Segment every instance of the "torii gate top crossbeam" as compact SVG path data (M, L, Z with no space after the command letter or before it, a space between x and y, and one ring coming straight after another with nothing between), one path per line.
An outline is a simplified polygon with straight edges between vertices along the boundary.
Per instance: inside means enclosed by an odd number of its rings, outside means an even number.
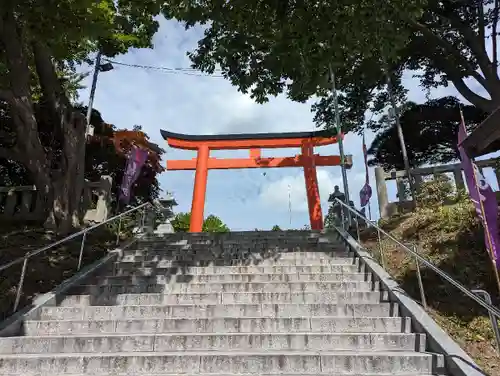
M163 130L160 130L162 136L167 142L170 147L188 150L197 150L202 144L206 146L211 150L228 150L247 149L270 148L278 148L301 147L306 140L312 146L322 146L332 144L337 142L337 137L331 135L330 131L297 132L279 133L234 134L216 135L190 135L180 134Z

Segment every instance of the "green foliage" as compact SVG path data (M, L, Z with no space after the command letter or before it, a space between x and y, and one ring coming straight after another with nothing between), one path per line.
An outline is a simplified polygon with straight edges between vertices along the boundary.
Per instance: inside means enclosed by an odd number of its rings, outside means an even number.
M98 181L102 175L109 175L113 180L112 196L111 199L113 207L116 207L119 195L119 189L122 181L126 166L127 158L127 154L117 149L113 137L118 128L114 125L110 124L104 122L99 112L94 108L91 119L91 123L94 127L94 137L87 142L86 151L86 160L85 177L90 181ZM147 201L151 201L158 198L161 190L158 179L162 171L157 161L163 156L164 150L158 147L154 147L154 151L150 150L148 159L142 168L136 182L133 184L131 197L129 205L134 206ZM83 106L80 110L85 114L88 109ZM135 125L134 129L139 132L142 127Z
M191 214L189 213L178 213L178 215L177 213L172 221L171 219L171 223L173 227L175 232L189 232Z
M409 222L414 231L432 226L441 227L443 239L447 239L452 234L470 232L478 229L479 223L477 216L472 203L465 190L461 189L457 191L452 183L450 178L445 175L439 175L432 180L422 183L417 198L418 206L416 212Z
M204 221L203 226L203 232L212 232L225 233L230 231L228 227L223 223L221 219L213 215L209 215Z
M86 145L85 177L88 181L97 182L104 175L111 176L113 183L111 201L113 210L115 208L119 191L126 165L126 154L118 151L113 142L113 135L116 130L116 126L104 122L99 111L94 109L91 118L91 123L94 127L94 137L90 138ZM158 178L160 173L156 164L147 162L143 167L137 179L132 188L133 192L129 205L135 206L143 202L150 201L159 197L160 190ZM15 161L0 158L0 186L34 185L34 179L23 165ZM60 148L59 143L54 142L53 134L54 130L47 120L46 107L37 105L36 117L43 143L47 150ZM7 129L13 129L12 119L4 112L0 111L0 124ZM158 147L155 151L160 158L164 151ZM77 107L85 115L87 107ZM58 149L52 152L57 153ZM2 105L0 102L0 110Z
M331 203L329 207L328 212L324 220L324 226L326 229L330 229L334 228L336 221L336 214L333 205L333 203Z
M282 229L277 225L275 225L273 226L271 231L282 231Z
M320 97L313 109L318 126L331 127L334 113L330 94L329 65L333 68L340 93L340 111L342 128L358 130L365 122L365 111L369 108L375 113L382 113L389 103L385 89L387 75L391 76L397 102L402 105L406 93L401 84L402 72L408 68L422 72L420 80L426 90L452 83L467 100L486 111L497 108L500 82L496 73L497 60L491 61L486 52L486 32L495 35L488 40L496 40L496 28L495 17L498 13L498 5L493 5L491 0L461 1L392 0L388 1L369 0L353 2L349 0L329 2L308 1L296 2L286 1L272 2L252 1L228 2L223 0L207 1L179 1L186 13L177 15L190 27L199 22L206 25L204 36L199 42L197 49L189 54L195 68L211 74L220 67L222 74L244 93L249 93L259 104L283 92L293 101L304 102L313 97ZM494 100L474 93L475 84L464 80L473 77Z
M204 221L202 230L205 232L217 232L224 233L230 231L228 227L223 223L221 219L213 215L209 215ZM175 232L188 232L190 225L191 213L178 213L171 222Z
M419 192L417 194L417 202L422 206L431 208L445 205L454 199L454 187L450 178L444 174L440 174L432 180L425 182L421 184Z
M457 143L460 120L460 108L462 109L467 126L471 130L477 127L489 114L474 106L461 104L456 97L444 97L439 99L430 100L423 104L418 104L410 102L406 103L402 110L400 121L404 135L408 153L409 162L412 167L418 167L425 164L444 164L458 159ZM377 127L383 130L374 139L368 151L373 157L368 163L373 166L381 166L388 170L395 169L400 170L404 168L401 152L400 142L394 122L387 116L382 116L377 123Z
M347 94L341 98L342 106L356 114L346 115L346 119L359 119L361 103L371 98L370 89L384 85L382 65L383 58L391 60L396 57L394 53L405 46L412 31L403 24L409 19L414 20L421 14L422 0L394 0L390 2L368 1L353 3L349 0L330 2L307 1L303 2L229 2L219 0L215 1L187 1L188 12L180 16L189 26L211 20L203 39L199 41L198 49L189 55L195 67L211 74L218 65L229 80L243 92L248 93L259 103L266 102L269 97L284 92L294 101L303 102L314 96L327 97L331 86L329 82L329 64L333 67L338 78L338 88ZM362 123L352 121L350 125L357 126Z

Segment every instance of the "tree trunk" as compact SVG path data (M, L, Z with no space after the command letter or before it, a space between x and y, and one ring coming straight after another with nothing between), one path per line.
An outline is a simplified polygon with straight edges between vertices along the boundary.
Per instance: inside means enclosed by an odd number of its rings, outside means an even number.
M38 199L42 201L47 214L46 225L60 233L65 234L81 224L82 215L81 200L84 181L85 133L85 121L82 114L75 112L66 96L55 71L50 52L47 47L38 41L30 44L23 33L22 26L18 23L13 9L3 8L0 12L0 42L5 46L5 56L9 74L10 90L2 90L2 100L6 100L10 105L16 132L15 146L12 150L12 157L25 165L32 175L38 190ZM31 94L31 73L26 51L32 45L36 69L43 95L51 111L51 117L54 124L54 137L60 137L62 148L59 161L50 160L40 139Z
M46 223L46 227L51 227L57 230L58 233L68 233L72 230L81 226L83 217L82 196L84 184L85 142L85 120L82 114L71 111L63 127L63 152L61 158L61 168L53 172L52 176L51 193L51 197L52 201L49 207Z

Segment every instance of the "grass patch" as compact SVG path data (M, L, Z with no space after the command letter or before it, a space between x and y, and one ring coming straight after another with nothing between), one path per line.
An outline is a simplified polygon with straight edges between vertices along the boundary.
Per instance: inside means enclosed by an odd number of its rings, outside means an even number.
M423 185L421 194L417 199L419 205L413 213L397 216L380 222L381 227L402 242L417 245L419 253L469 289L483 289L490 293L495 306L499 305L499 292L490 258L485 247L483 230L478 220L472 205L463 192L452 192L442 176ZM496 350L496 343L487 311L428 268L421 266L422 278L430 314L462 347L483 369L492 375L500 374L500 357ZM382 245L386 269L415 300L420 301L420 297L415 260L388 238L382 237ZM366 230L362 237L365 247L371 250L375 258L381 261L376 232Z

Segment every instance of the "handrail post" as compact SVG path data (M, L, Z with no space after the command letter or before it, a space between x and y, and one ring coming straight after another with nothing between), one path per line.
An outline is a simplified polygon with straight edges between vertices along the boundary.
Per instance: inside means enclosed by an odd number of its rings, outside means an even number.
M383 269L386 270L385 259L384 253L384 249L382 243L381 233L379 229L377 228L378 239L379 249L380 259Z
M490 312L492 311L488 311L489 316L493 331L495 336L497 347L497 352L500 352L500 331L497 318ZM485 301L487 303L491 305L492 305L492 301L491 296L487 291L480 289L476 289L474 290L470 290L477 295L482 297Z
M423 282L421 273L420 264L419 260L415 257L416 269L419 287L421 298L421 303L425 310L428 308L426 298ZM417 253L417 247L416 245L412 245L412 247L415 253Z
M437 274L465 295L477 303L498 319L500 318L500 309L494 306L478 296L473 292L444 271L437 267L431 262L414 251L393 236L382 229L373 221L368 219L364 216L357 212L355 212L357 216L374 226L378 232L379 243L381 244L381 234L385 235L405 251L416 258L421 263ZM354 210L346 205L337 198L335 200L350 211Z
M122 216L121 218L120 216L119 221L117 232L116 241L115 245L118 246L120 238L120 235L122 223Z
M83 255L83 252L86 239L87 232L84 232L81 243L79 257L77 269L77 271L79 271L81 267Z
M357 217L355 218L356 224L356 230L358 243L361 244L360 236L359 221L359 217Z
M27 256L24 260L20 277L16 294L16 296L13 308L13 313L15 313L16 312L20 302L21 295L26 273L28 259Z

